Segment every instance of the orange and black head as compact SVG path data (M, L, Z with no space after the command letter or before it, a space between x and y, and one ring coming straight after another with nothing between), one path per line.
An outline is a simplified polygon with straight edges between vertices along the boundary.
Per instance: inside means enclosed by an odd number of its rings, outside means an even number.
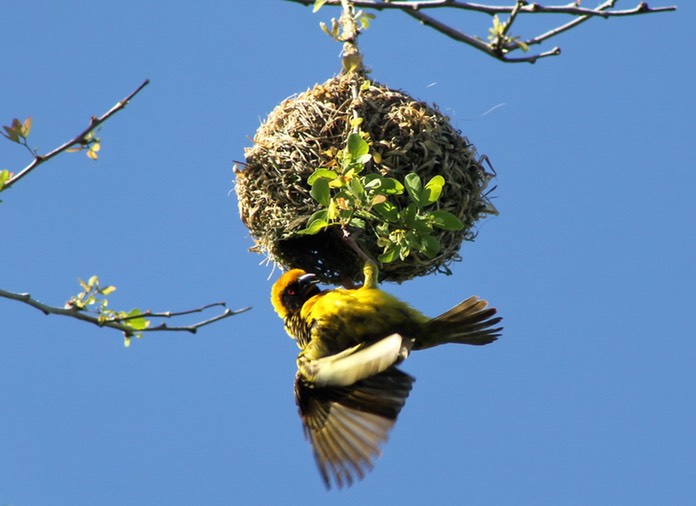
M274 308L278 315L284 320L289 316L299 311L307 300L321 292L317 285L318 281L315 275L304 271L300 269L292 269L281 276L272 287L271 296L271 301Z

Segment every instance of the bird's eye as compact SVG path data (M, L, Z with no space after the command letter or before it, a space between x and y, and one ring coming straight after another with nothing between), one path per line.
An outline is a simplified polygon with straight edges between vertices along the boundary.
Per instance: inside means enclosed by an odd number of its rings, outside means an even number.
M285 292L290 296L295 296L296 294L296 290L294 288L290 288Z

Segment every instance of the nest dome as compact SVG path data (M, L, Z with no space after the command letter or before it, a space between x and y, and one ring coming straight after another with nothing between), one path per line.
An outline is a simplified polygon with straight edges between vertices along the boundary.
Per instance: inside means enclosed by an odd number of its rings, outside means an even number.
M253 145L245 150L246 167L237 173L236 188L241 218L256 242L254 249L286 268L300 268L318 275L325 283L346 283L362 281L362 263L354 252L346 246L337 227L330 227L315 235L297 235L307 224L308 219L320 206L311 196L307 178L318 168L328 164L336 150L343 147L352 128L350 123L354 109L364 121L359 128L370 135L373 152L379 152L379 163L370 163L366 170L403 181L407 173L416 172L424 182L436 175L444 176L446 182L436 208L451 212L465 224L459 231L437 230L432 234L440 241L441 251L432 259L413 251L407 258L379 266L383 280L399 282L435 272L449 272L448 264L460 259L458 251L463 241L475 238L474 222L487 215L498 213L488 199L486 188L494 175L483 167L484 157L478 157L475 149L436 108L414 99L404 93L373 82L362 88L356 99L351 91L365 79L360 74L344 74L287 99L276 107L256 132ZM383 251L368 231L357 236L359 245L376 259ZM398 207L409 203L406 195L392 197Z

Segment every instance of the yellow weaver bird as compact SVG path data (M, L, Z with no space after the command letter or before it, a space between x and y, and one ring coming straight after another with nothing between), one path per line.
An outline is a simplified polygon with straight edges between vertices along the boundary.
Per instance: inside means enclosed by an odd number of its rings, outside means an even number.
M496 315L496 309L487 307L487 302L474 296L464 301L432 320L402 301L378 288L376 265L367 261L364 271L366 282L358 289L319 290L316 276L296 268L284 273L272 287L271 302L278 315L284 320L285 328L301 349L297 359L298 371L295 382L295 398L306 436L312 445L314 457L325 485L330 489L332 481L340 488L362 478L373 466L373 459L377 457L410 392L414 378L394 367L413 351L448 343L484 345L496 340L503 328L495 327L502 319Z

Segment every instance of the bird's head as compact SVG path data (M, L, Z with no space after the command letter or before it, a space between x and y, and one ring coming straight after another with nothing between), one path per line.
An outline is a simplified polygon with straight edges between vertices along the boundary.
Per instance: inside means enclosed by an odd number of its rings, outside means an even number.
M300 269L292 269L281 276L272 287L271 294L271 301L274 308L278 315L283 319L301 309L304 303L313 296L321 292L317 286L318 280L314 274L306 272Z

